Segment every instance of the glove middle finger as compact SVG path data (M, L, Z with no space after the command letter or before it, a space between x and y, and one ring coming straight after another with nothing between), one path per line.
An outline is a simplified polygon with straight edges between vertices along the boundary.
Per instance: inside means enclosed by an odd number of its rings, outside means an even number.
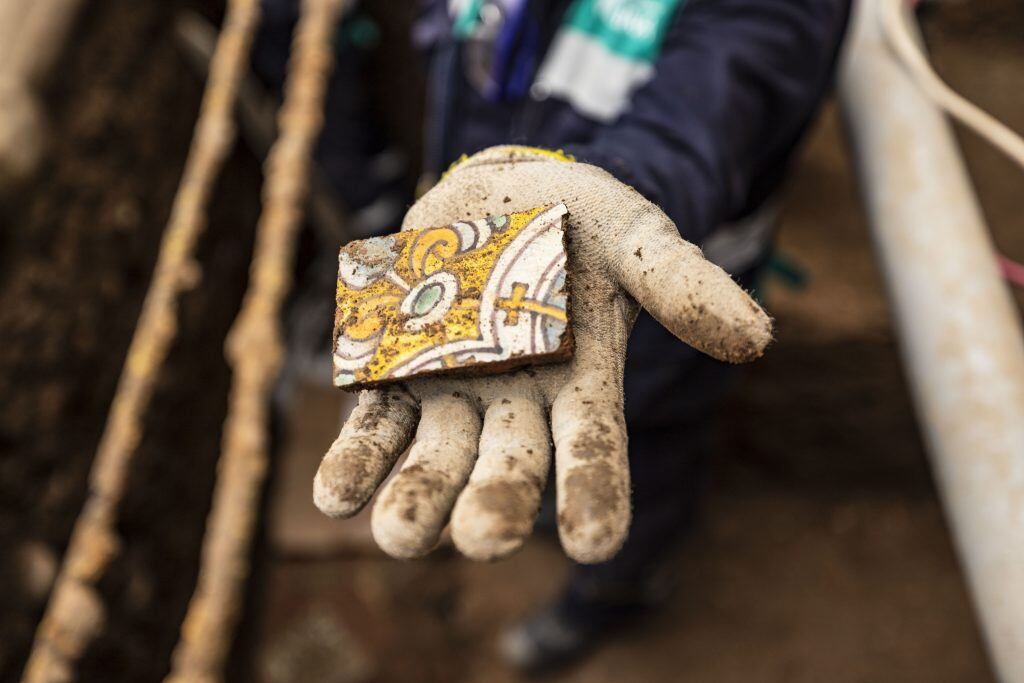
M519 548L530 533L538 510L550 460L549 430L544 409L534 398L510 393L492 402L485 415L479 457L467 487L459 497L452 516L452 537L457 548L468 557L479 560L489 560L507 556Z

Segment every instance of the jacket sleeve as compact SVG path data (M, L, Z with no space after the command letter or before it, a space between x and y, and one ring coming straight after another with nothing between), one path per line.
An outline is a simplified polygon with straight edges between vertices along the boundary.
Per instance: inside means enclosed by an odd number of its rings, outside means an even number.
M581 161L601 166L660 206L673 219L685 238L699 243L721 222L736 219L758 206L777 186L790 154L827 91L849 13L850 0L692 0L678 12L667 33L651 80L633 94L630 107L616 122L604 128L588 143L566 148Z

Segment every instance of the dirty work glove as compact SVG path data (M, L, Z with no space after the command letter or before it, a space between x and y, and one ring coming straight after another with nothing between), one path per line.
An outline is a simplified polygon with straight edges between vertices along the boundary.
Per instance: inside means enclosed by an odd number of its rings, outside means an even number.
M771 339L771 321L758 305L719 268L704 259L699 248L682 240L670 219L651 202L598 167L572 161L557 153L522 147L494 147L462 161L408 211L403 230L563 203L568 207L567 229L574 356L570 362L529 368L474 379L420 378L360 394L358 405L323 460L314 481L314 502L328 516L347 517L361 510L415 436L414 445L402 469L383 489L372 511L372 532L380 547L395 558L414 558L431 551L450 515L452 539L460 552L473 559L497 559L518 549L532 530L554 445L559 533L566 554L582 563L609 560L624 543L630 520L630 491L623 403L623 373L627 339L640 304L684 342L718 359L738 363L758 358Z

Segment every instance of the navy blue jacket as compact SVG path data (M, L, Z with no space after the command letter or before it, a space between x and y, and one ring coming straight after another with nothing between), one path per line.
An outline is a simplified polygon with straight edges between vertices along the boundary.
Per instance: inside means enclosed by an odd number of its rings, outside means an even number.
M431 70L428 145L435 144L431 161L442 169L459 156L498 144L515 143L550 148L563 148L585 161L601 166L657 204L674 220L684 237L698 243L723 222L737 219L754 209L777 188L795 146L828 91L851 0L693 0L681 3L670 23L651 80L634 92L627 112L609 125L591 120L554 96L540 101L527 95L516 101L490 102L466 80L460 51L450 30L435 27L448 20L444 1L432 0L422 22L420 33L430 45L434 63ZM566 0L548 0L532 19L540 25L542 54L571 2Z

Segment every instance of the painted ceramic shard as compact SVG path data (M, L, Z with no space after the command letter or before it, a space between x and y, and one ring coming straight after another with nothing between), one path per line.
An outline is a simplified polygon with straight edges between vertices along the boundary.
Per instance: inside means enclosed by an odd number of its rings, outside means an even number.
M559 205L352 242L340 250L334 334L334 385L357 388L424 375L448 373L478 374L500 372L517 366L567 360L572 352L564 228L567 207Z

